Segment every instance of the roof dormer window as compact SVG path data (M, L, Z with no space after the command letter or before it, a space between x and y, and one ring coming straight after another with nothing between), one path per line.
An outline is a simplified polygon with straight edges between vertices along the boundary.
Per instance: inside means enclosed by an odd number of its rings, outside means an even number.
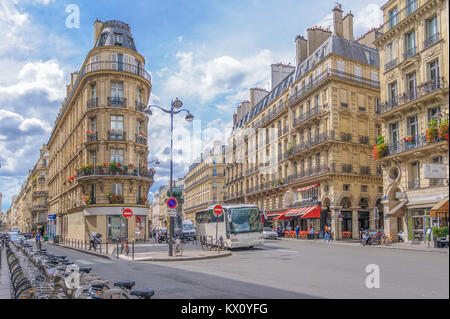
M114 45L122 46L123 40L123 35L118 33L114 33Z

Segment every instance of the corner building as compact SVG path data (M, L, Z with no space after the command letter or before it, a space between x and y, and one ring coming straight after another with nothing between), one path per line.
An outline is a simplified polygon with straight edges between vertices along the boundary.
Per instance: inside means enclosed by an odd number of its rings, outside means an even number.
M147 169L148 144L147 135L148 118L143 111L148 103L151 91L151 77L145 70L145 59L136 49L129 25L119 21L102 22L97 20L94 24L94 47L88 54L79 72L71 73L71 82L67 87L67 97L62 104L48 143L49 155L49 178L48 185L50 200L49 214L56 214L57 233L68 239L87 240L90 233L94 231L103 234L103 240L113 241L126 238L130 240L148 238L148 212L147 193L153 182L154 171ZM125 219L122 215L123 208L132 208L133 218Z
M255 204L267 212L270 220L274 219L294 227L298 224L304 232L312 225L316 231L323 231L324 225L331 225L333 238L338 239L348 238L359 239L360 230L379 228L381 224L374 208L379 205L383 192L381 170L371 158L371 150L377 140L377 119L376 108L379 98L379 54L368 39L374 38L374 30L355 41L353 34L353 16L350 12L344 17L340 6L333 10L334 32L317 27L307 29L307 39L301 36L296 37L296 67L280 64L272 65L272 88L269 93L257 88L250 91L250 101L244 101L239 107L234 119L234 129L227 146L227 189L226 202L248 203Z
M449 162L448 125L449 103L449 66L448 1L436 0L390 0L382 6L384 23L377 31L375 43L380 52L381 103L378 116L382 122L382 133L385 151L380 157L379 162L383 167L384 194L383 199L385 218L385 230L393 235L394 240L402 239L406 242L425 243L427 239L426 232L428 228L448 226L448 186ZM439 134L426 134L431 128L439 129L447 123L447 138ZM439 175L429 175L430 167L434 170L441 166Z

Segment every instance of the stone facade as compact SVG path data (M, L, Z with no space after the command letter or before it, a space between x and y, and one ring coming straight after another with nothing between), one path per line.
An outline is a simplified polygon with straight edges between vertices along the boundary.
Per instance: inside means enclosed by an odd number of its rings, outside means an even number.
M374 229L379 227L378 215L373 212L383 193L381 171L371 156L371 150L376 142L378 117L376 113L379 97L379 62L377 50L354 41L352 29L352 19L346 19L345 35L339 31L342 26L342 10L337 7L333 10L337 33L333 34L328 30L317 28L308 28L308 40L297 36L297 66L293 72L283 80L259 102L251 103L249 113L235 116L233 133L227 144L227 192L225 203L253 203L270 214L283 213L292 208L321 206L321 218L305 220L299 218L287 219L294 227L298 222L304 231L312 225L317 231L326 224L331 225L333 237L338 240L344 237L358 239L360 229Z
M191 220L195 223L195 213L200 210L204 209L213 204L223 203L223 199L225 190L225 175L226 171L225 156L225 146L221 146L220 142L215 144L213 148L202 154L199 160L190 166L189 171L184 178L185 182L184 199L185 197L184 219Z
M144 112L151 93L150 75L145 71L145 58L136 51L129 25L119 21L95 21L94 47L88 54L79 72L71 74L71 82L67 87L67 96L55 122L48 145L50 154L49 165L49 180L50 206L49 213L57 215L57 233L69 239L86 240L91 232L102 233L104 240L112 241L122 239L137 240L146 238L148 226L148 212L147 193L153 182L154 171L147 168L148 145L147 132L148 118ZM129 219L122 218L123 208L131 208L134 216Z
M430 209L442 200L448 197L448 171L449 155L448 140L439 135L435 137L427 136L427 131L434 126L438 128L443 123L447 123L448 133L449 93L448 82L449 78L448 19L448 1L434 0L416 0L414 1L389 1L382 7L384 23L376 33L375 43L380 51L381 81L381 104L379 109L385 153L380 156L379 163L383 166L385 230L393 235L395 241L400 237L407 242L415 241L422 242L426 240L426 228L441 226L442 219L430 217ZM426 177L425 171L430 163L444 165L445 177L431 179Z

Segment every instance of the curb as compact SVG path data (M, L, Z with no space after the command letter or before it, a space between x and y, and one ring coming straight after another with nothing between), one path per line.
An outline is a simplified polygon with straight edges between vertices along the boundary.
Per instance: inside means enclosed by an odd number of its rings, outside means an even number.
M152 257L140 259L139 260L135 259L134 261L137 262L149 261L156 262L165 262L186 261L200 260L207 259L214 259L232 256L232 255L232 252L224 253L223 254L207 256L199 257L182 257L164 258ZM123 260L128 260L126 259L120 258Z
M47 242L47 244L56 246L73 250L91 255L102 258L112 260L118 260L112 258L108 255L100 253L98 253L77 248L63 245L52 243Z

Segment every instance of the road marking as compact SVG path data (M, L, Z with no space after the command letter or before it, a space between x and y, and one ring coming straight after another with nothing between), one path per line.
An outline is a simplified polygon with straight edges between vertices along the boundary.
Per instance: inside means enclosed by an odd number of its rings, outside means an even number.
M281 249L280 249L276 251L280 252L293 253L299 253L296 251Z
M83 265L90 265L94 263L86 260L80 259L78 259L74 261L77 261L75 262Z
M103 259L99 259L95 260L99 263L110 264L116 263L114 261Z

